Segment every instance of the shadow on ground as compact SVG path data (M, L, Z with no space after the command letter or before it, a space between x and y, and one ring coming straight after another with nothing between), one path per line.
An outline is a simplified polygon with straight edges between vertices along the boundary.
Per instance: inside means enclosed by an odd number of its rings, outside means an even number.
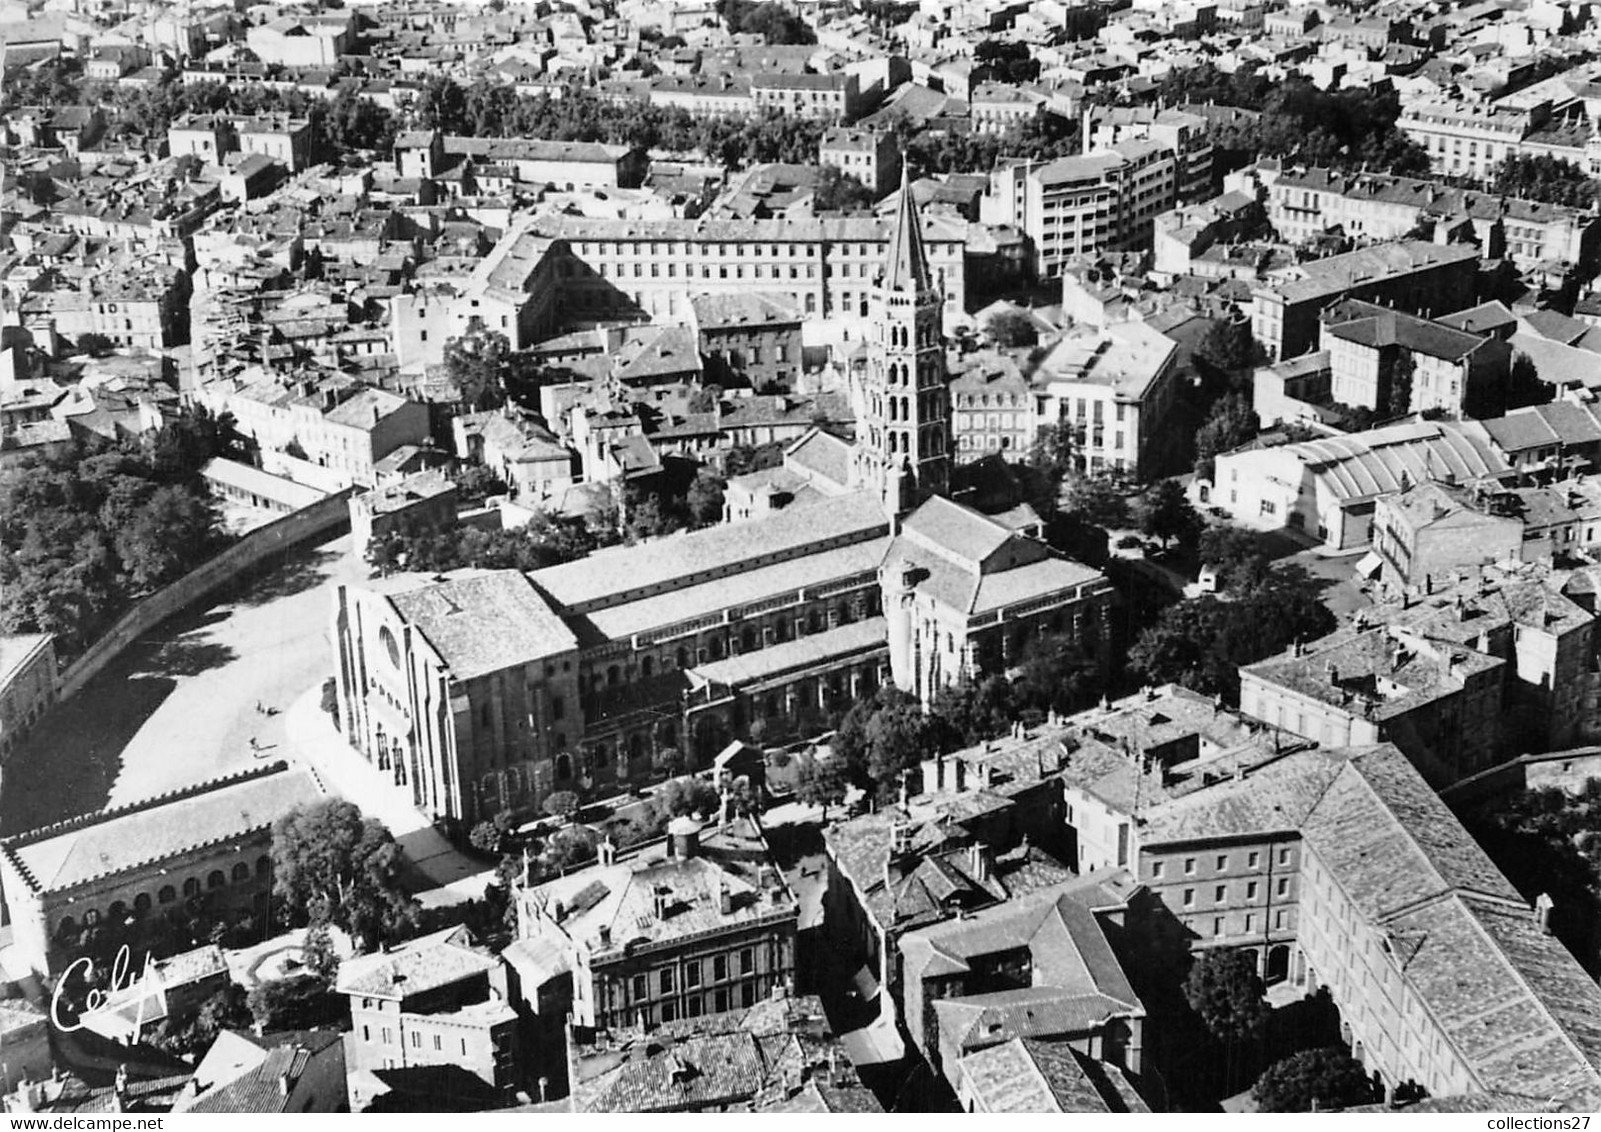
M89 683L71 702L56 707L13 753L5 770L5 790L0 796L0 834L11 835L104 808L119 772L121 751L176 687L174 678L133 676L127 663L121 661Z
M293 552L292 557L278 558L244 573L217 594L218 598L242 606L258 606L317 587L326 581L328 569L342 556L339 552L322 547L314 550Z

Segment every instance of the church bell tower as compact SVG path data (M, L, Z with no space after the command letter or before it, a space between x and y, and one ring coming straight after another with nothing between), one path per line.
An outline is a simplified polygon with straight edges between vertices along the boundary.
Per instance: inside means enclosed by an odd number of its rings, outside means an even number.
M878 492L887 513L898 517L932 495L949 493L951 473L951 415L942 321L943 299L931 277L919 216L904 163L901 190L882 273L876 283L866 369L852 389L857 425L853 470L858 484Z

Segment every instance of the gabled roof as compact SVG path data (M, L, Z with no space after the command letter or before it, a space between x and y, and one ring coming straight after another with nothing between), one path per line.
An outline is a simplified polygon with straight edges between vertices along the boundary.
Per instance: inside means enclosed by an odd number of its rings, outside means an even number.
M466 926L457 926L414 939L392 949L344 960L340 966L335 988L339 994L402 1000L486 974L499 968L500 962L496 956L475 946Z

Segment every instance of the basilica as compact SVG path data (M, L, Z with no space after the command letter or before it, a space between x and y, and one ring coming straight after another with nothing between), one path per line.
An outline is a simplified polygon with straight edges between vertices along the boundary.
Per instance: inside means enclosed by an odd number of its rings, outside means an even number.
M333 615L340 721L344 733L422 811L459 830L505 811L533 815L554 790L598 798L703 766L730 741L761 734L816 734L854 703L889 681L929 703L940 688L1011 666L1032 636L1045 630L1070 636L1090 661L1104 662L1112 587L1102 574L1046 546L1039 518L1026 504L984 513L954 497L950 391L941 321L943 298L934 281L912 192L903 186L875 292L867 362L850 377L856 434L849 440L815 429L790 446L781 467L738 477L728 484L728 521L717 527L592 554L584 559L532 572L468 570L442 576L400 575L338 588Z

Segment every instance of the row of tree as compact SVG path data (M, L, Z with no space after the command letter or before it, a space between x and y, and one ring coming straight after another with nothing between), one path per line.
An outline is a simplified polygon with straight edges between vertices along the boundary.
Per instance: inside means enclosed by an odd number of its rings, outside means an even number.
M56 634L58 652L70 656L82 651L139 597L177 579L225 545L227 538L200 470L213 456L242 456L243 446L229 416L216 417L202 407L188 410L153 434L114 446L94 438L61 459L27 459L0 474L0 601L0 632Z
M1398 174L1428 174L1428 154L1395 127L1400 115L1399 95L1391 86L1323 91L1304 78L1272 79L1255 67L1243 67L1231 73L1207 64L1170 73L1161 83L1156 94L1163 103L1207 103L1253 111L1234 123L1214 125L1210 131L1215 146L1224 152L1218 172L1261 156L1300 163L1348 169L1367 168Z

